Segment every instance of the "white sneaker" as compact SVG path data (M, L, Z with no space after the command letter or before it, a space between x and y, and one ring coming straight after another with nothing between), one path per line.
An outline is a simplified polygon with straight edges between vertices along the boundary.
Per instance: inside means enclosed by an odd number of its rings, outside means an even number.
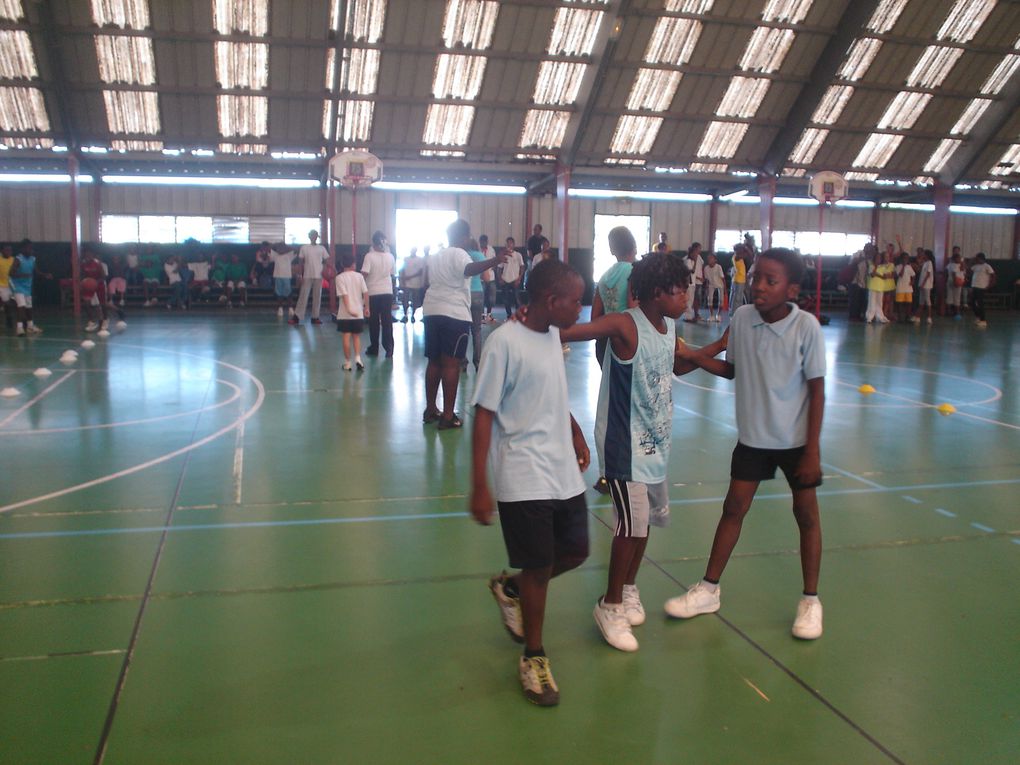
M109 325L109 324L108 320L102 320L101 324L100 325L100 329L108 331Z
M927 320L927 324L929 324L929 325L933 324L933 319L930 317L928 317Z
M42 334L43 330L39 327L33 324L32 324L27 327L27 333L31 335L35 335Z
M713 613L720 609L721 601L721 586L716 586L715 592L711 592L704 581L700 580L683 595L669 599L664 606L667 615L676 618L691 618L700 614Z
M665 528L669 526L671 516L670 507L667 505L662 507L650 509L649 516L649 525L661 528Z
M350 363L345 361L342 365L342 369L345 371L352 371L352 367Z
M97 330L99 325L95 321L90 321L84 326L84 331L89 332L93 332Z
M559 703L559 695L558 688L552 675L551 668L548 658L544 656L529 658L521 655L519 662L519 677L524 695L531 701L540 706L553 706Z
M823 606L817 598L802 597L798 604L796 617L791 630L793 636L803 640L811 640L819 638L823 631Z
M975 322L976 326L980 328L984 328L987 327L987 321L981 320L979 320Z
M16 328L16 336L23 336L26 334L24 329L21 325Z
M282 307L278 307L276 314L279 318L284 316L284 312Z
M623 603L627 620L631 626L639 626L645 622L646 616L643 604L641 603L639 590L636 585L623 585Z
M519 597L512 597L505 592L504 586L508 578L505 571L498 576L490 579L489 588L500 609L503 625L514 641L520 643L524 640L522 611ZM359 364L359 369L364 367Z
M626 652L638 651L638 642L634 636L623 604L605 604L600 597L597 602L593 612L594 619L607 643L613 647Z
M562 351L563 354L567 354L571 352L571 348L568 344L564 343L561 347Z

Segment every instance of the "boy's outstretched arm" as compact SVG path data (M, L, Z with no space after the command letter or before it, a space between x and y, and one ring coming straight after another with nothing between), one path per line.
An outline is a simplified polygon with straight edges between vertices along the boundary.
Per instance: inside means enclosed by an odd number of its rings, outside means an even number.
M710 358L717 356L727 349L729 336L729 328L727 328L721 337L715 341L699 349L695 352ZM680 376L687 374L695 369L699 368L697 364L678 353L677 352L674 357L673 375ZM688 348L682 339L678 338L677 347L678 351L682 348Z
M574 449L580 471L584 472L590 464L590 452L583 434L583 432L571 414L570 418L572 439Z
M824 385L824 377L818 377L807 381L808 391L808 418L807 439L804 452L795 470L795 474L800 482L807 485L813 485L821 479L822 473L820 458L820 435L823 417L825 396Z
M494 501L487 483L487 461L494 418L494 412L476 404L472 435L472 486L469 502L469 509L475 520L482 525L490 525L494 507Z

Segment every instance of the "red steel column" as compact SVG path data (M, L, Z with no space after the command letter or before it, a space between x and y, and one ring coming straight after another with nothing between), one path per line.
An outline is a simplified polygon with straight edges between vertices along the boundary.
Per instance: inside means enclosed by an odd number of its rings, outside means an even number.
M77 318L81 315L80 268L80 259L79 242L81 229L78 196L78 174L79 164L76 156L68 155L68 167L70 179L70 217L71 269L73 304L73 314ZM94 178L93 183L98 182L99 178Z
M569 208L568 194L571 174L569 167L557 164L556 169L556 185L557 191L556 206L557 228L559 236L558 241L559 259L568 263L568 242Z
M716 238L718 227L718 213L720 203L718 193L713 192L709 210L709 226L706 253L715 253L716 247Z
M880 239L880 211L881 205L877 200L872 208L871 221L871 241L876 247L880 247L879 243Z
M762 251L770 248L773 229L774 215L774 201L776 189L776 178L772 176L759 176L759 196L761 247Z
M944 273L948 263L952 248L951 243L951 223L949 207L952 201L953 188L936 181L933 197L935 207L933 227L933 244L935 263L942 263L941 268L936 268L936 272ZM936 290L936 306L943 311L946 284L944 278L935 280Z

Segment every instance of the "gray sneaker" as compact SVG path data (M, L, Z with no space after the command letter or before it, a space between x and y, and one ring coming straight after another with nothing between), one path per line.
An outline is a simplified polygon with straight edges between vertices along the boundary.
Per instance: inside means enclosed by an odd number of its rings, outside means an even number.
M524 642L523 622L520 599L507 594L504 587L508 577L505 571L499 575L490 579L489 588L500 609L503 625L514 641L520 643Z
M549 660L546 656L529 658L521 656L519 662L519 676L524 694L530 701L540 706L553 706L559 704L559 691L552 674Z
M640 599L640 594L637 585L623 585L623 604L628 622L632 626L639 626L645 622L646 614Z

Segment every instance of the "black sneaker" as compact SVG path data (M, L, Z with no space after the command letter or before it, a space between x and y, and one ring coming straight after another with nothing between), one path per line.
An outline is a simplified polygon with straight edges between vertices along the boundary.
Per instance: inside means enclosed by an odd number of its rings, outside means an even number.
M609 494L609 486L607 481L604 476L599 478L593 486L594 489L601 494Z

